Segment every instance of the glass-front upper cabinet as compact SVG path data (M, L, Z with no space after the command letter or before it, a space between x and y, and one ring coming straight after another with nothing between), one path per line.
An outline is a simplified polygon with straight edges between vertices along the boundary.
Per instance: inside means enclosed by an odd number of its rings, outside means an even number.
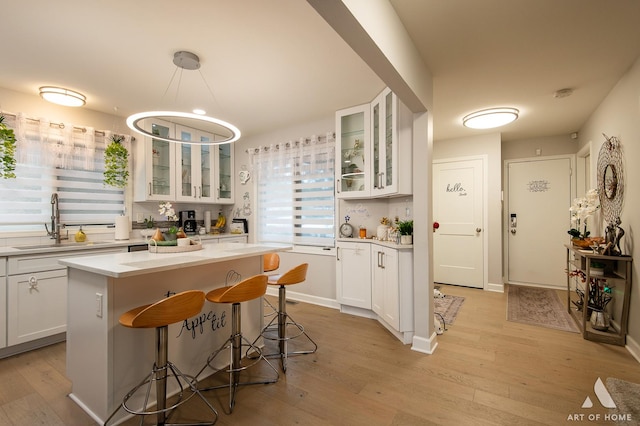
M370 139L371 133L371 104L367 104L341 110L336 113L336 166L336 185L336 193L338 198L360 198L369 196L371 179Z
M217 194L213 194L216 196L216 202L223 204L230 204L234 203L233 181L234 171L233 155L234 151L234 145L231 143L224 143L226 144L215 145L215 150L217 151L215 167L217 171L216 178L216 184Z
M134 162L134 201L174 200L176 192L174 184L175 166L175 151L172 143L150 137L145 137L134 142L135 155L133 156ZM143 125L148 132L163 137L174 137L172 124L158 120L146 120Z
M371 193L372 197L380 196L407 195L412 193L412 118L408 109L401 103L390 89L387 88L375 98L371 105L372 120L372 156Z

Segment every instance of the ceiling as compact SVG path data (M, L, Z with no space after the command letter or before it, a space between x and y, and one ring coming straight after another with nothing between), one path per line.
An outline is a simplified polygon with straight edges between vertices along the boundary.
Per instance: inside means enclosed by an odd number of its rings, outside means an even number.
M149 109L176 109L188 111L197 106L240 127L244 135L254 135L327 117L338 109L370 101L385 85L310 6L303 0L191 0L182 3L166 0L120 0L100 1L74 0L20 0L2 5L0 87L35 95L41 85L60 85L87 95L87 109L123 116ZM495 106L514 106L522 112L519 120L501 129L505 141L572 133L578 129L640 54L640 1L565 0L390 0L434 77L434 139L439 140L488 133L461 127L461 117L475 110ZM180 72L172 62L175 51L190 51L200 56L201 70ZM575 90L572 96L559 99L553 93L565 87Z

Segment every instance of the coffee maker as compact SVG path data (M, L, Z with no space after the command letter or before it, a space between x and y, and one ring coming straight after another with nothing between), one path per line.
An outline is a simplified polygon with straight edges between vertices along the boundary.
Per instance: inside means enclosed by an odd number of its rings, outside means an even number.
M195 217L195 210L188 210L184 211L179 211L179 224L183 229L185 233L191 234L196 233L197 227L197 223Z

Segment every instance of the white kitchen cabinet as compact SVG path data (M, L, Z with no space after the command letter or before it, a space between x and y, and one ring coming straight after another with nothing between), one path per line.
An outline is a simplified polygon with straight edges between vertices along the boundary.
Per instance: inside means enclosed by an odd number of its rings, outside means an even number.
M336 255L337 259L336 272L336 281L337 285L336 292L337 300L341 305L341 310L344 311L343 307L353 307L371 310L371 297L372 293L371 278L371 246L368 244L345 242L341 241L337 243Z
M148 137L136 140L133 144L134 150L133 160L134 166L133 174L134 192L134 201L172 201L176 199L175 177L176 173L176 144ZM159 120L144 120L143 127L148 131L158 136L174 138L174 128L173 124Z
M214 141L223 137L183 126L155 120L150 123L147 119L142 126L160 135L172 137L176 134L178 139L197 143L170 143L147 137L136 145L134 160L134 201L179 201L203 203L233 204L233 144L214 145L198 143Z
M232 158L233 148L232 144L213 145L209 144L194 144L185 143L176 145L176 155L177 163L176 186L177 192L176 201L187 201L203 203L229 204L233 202L232 174L233 170ZM190 140L202 142L209 142L222 137L182 126L176 125L176 132L180 140Z
M370 103L341 110L336 113L336 161L340 165L335 167L337 197L345 199L350 198L364 198L370 196L371 170L370 164L371 140L370 136L371 132L370 120L371 116L371 108Z
M406 344L411 342L413 335L413 251L373 245L372 250L372 309L378 316L378 320Z
M6 285L5 278L1 278L3 283L2 294L6 296L6 300L0 295L0 306L6 307L6 341L6 350L8 355L30 349L23 345L22 349L14 352L12 346L23 344L47 337L60 334L66 332L67 310L67 268L59 263L60 258L86 256L96 254L115 253L126 252L126 247L109 248L61 252L46 254L37 254L10 256L6 262ZM63 340L63 337L47 341L48 344ZM34 347L42 345L37 343Z
M371 105L371 126L372 152L371 193L371 197L410 195L412 191L412 119L410 111L398 100L396 95L387 88L375 98Z
M0 306L4 308L7 306L6 301L6 279L6 267L7 259L3 257L4 258L0 258ZM7 343L7 324L6 326L7 318L6 309L2 309L2 311L0 314L0 349L6 347Z
M10 346L28 342L37 339L65 332L66 328L67 305L66 301L67 291L67 276L66 269L59 269L51 271L9 276L8 281L7 307L8 339L8 345Z
M336 167L336 196L341 199L360 198L392 197L412 194L412 114L398 99L396 95L387 88L376 97L371 103L336 111L336 159L340 158L340 167Z

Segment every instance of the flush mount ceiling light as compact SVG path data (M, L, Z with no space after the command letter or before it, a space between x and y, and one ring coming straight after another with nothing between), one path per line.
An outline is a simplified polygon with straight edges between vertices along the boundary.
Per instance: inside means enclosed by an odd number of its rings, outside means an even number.
M85 105L86 101L86 97L80 93L68 89L51 86L44 86L39 88L39 93L42 98L48 101L62 106L79 107Z
M204 144L215 145L235 142L240 138L241 134L240 130L233 125L227 122L216 118L201 114L176 111L160 110L136 113L128 117L126 121L128 127L140 134L159 140L176 143L199 144ZM204 141L179 139L181 135L177 134L176 137L159 136L146 129L141 121L146 119L153 119L162 120L173 124L177 124L216 135L216 140L208 140ZM199 57L191 52L179 51L174 54L173 62L176 66L176 72L179 70L198 70L200 67ZM201 75L203 82L214 100L213 94L202 74ZM172 78L168 85L171 85ZM166 93L170 87L167 87Z
M517 109L508 107L501 107L499 108L493 108L477 111L468 115L463 118L463 125L466 127L476 129L487 129L499 127L515 121L518 117L519 112Z

